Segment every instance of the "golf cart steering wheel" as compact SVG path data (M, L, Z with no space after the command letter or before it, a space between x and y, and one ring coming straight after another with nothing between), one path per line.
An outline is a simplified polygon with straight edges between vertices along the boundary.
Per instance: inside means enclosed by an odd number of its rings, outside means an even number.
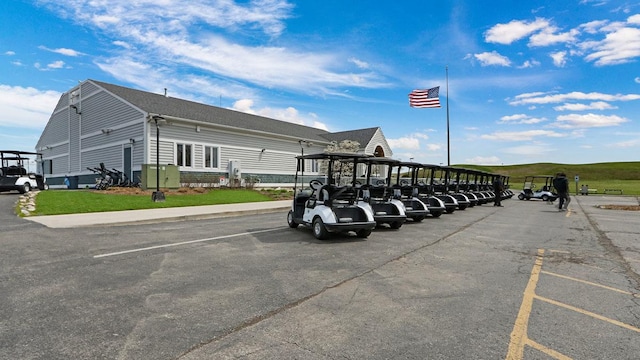
M376 185L384 185L387 183L383 180L380 180L380 179L376 181Z
M401 185L405 186L409 185L409 181L405 180L401 180L400 183Z
M318 180L314 179L315 180L311 180L309 184L312 189L316 190L323 186L323 183Z

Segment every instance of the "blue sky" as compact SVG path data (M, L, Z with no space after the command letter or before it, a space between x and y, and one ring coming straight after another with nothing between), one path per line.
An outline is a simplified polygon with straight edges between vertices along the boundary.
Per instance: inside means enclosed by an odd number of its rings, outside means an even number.
M380 126L398 159L447 164L447 101L449 108L451 164L516 164L536 162L584 163L640 160L640 1L610 0L541 1L469 0L431 2L334 0L312 1L263 0L245 1L219 0L7 0L0 2L0 148L32 151L60 95L82 80L93 79L158 93L182 98L335 131ZM442 109L415 109L408 106L408 92L439 86Z

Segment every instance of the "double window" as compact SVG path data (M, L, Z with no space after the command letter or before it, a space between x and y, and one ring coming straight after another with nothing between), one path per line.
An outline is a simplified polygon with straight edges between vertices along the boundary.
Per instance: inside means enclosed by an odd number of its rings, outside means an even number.
M207 168L218 168L219 166L218 153L218 147L209 146L205 146L204 149L204 167Z
M177 143L176 156L176 162L178 166L188 167L192 167L192 155L193 157L192 151L193 147L192 144Z

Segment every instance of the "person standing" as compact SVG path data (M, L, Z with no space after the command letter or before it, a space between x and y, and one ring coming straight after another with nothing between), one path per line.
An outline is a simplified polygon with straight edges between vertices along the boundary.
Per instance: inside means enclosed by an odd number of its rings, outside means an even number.
M559 211L566 211L571 200L569 196L569 183L565 173L561 172L556 175L553 181L553 185L556 190L558 194L559 202Z
M496 176L492 184L495 195L494 202L494 206L497 206L502 207L501 203L501 199L502 193L504 189L504 185L502 181L501 176Z

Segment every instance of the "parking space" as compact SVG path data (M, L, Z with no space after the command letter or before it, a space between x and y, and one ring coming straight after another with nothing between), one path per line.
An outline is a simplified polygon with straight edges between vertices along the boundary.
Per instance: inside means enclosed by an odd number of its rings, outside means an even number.
M568 251L539 249L510 338L509 348L506 359L510 360L543 358L547 356L555 359L614 358L619 359L628 358L630 353L640 353L640 323L637 313L638 302L640 294L624 276L612 278L611 271L616 267L599 267L588 263L583 256L577 257L569 267L565 261L562 266L551 264L545 266L545 259L551 259L555 257L570 258L574 255ZM595 281L590 278L602 278Z

